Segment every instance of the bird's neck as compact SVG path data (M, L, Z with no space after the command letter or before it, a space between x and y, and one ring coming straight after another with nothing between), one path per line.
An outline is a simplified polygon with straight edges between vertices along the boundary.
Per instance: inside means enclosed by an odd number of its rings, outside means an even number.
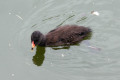
M43 34L42 40L40 42L39 46L46 46L46 38Z

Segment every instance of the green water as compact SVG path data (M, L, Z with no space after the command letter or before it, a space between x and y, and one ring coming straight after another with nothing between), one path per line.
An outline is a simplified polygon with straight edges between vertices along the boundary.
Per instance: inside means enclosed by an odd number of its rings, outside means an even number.
M0 47L0 80L119 80L120 70L120 58L119 60L120 54L120 43L119 45L120 37L119 38L120 30L120 14L119 16L120 10L119 11L120 4L119 6L120 0L111 0L107 1L103 0L11 0L0 0L0 11L1 9L0 18L0 40L1 38ZM35 48L33 52L31 52L31 45L30 38L31 34L34 30L38 30L45 34L51 30L61 25L65 25L67 24L74 24L89 27L91 28L93 32L91 38L91 39L83 41L78 45L71 46L70 48L63 49L59 49L55 50L50 47L39 47ZM90 12L95 11L99 12L99 15L92 15ZM60 48L62 47L57 47Z

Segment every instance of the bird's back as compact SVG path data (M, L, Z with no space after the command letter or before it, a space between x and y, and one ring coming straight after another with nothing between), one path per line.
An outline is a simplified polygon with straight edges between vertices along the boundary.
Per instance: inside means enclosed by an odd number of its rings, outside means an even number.
M86 36L87 36L90 31L90 29L86 27L74 25L64 25L66 26L61 26L55 29L50 31L46 36L46 46L57 46L68 45L75 44L79 42Z

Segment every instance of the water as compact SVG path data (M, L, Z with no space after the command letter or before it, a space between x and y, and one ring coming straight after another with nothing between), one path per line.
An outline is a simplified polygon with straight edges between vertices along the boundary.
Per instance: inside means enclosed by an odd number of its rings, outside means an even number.
M120 32L119 14L120 12L119 7L119 0L111 0L107 1L103 0L51 0L15 0L9 1L11 0L3 1L5 0L0 0L0 11L1 9L0 18L1 24L0 34L1 38L0 47L0 64L1 62L0 70L1 80L38 80L94 80L114 80L112 79L119 80L120 71L119 66L120 68L120 49L119 51L120 46L119 42L120 40L119 36ZM42 47L38 47L32 52L30 51L31 47L30 39L31 33L35 30L39 30L45 34L51 30L61 25L65 25L66 24L75 24L90 27L93 31L91 39L86 41L81 42L80 45L72 46L68 49L61 49L55 50L49 47L44 48ZM93 11L97 11L100 15L94 15L90 13Z

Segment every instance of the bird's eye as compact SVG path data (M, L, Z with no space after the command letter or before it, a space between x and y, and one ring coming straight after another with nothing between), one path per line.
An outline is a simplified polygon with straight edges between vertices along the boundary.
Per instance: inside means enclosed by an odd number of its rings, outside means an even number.
M78 35L82 35L81 36L85 34L86 33L82 32Z
M38 40L34 40L34 43L38 42Z

